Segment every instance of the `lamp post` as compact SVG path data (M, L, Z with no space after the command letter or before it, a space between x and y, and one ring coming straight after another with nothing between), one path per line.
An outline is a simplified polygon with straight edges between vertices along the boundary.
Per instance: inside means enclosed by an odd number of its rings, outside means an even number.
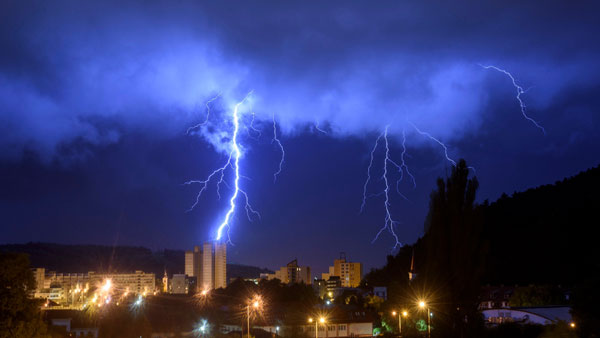
M315 338L318 338L318 329L317 325L318 325L317 321L315 321ZM308 319L309 323L312 323L313 321L313 319L311 318Z
M319 321L324 325L325 323L325 319L324 317L320 317ZM326 325L324 328L326 335L327 338L328 336L328 329Z
M421 309L427 308L428 326L428 338L432 337L431 336L431 318L430 309L428 305L424 301L420 301L418 305Z
M398 315L399 333L400 336L402 333L401 317L403 316L406 317L408 313L406 312L408 311L402 311L402 313L398 313L395 311L393 311L392 314L394 316Z
M260 304L258 300L255 300L252 304L247 304L247 320L248 334L248 338L250 338L250 307L251 305L257 310L260 305Z
M320 317L318 320L314 320L315 324L315 338L318 338L318 327L319 321L322 324L324 324L326 321L324 317ZM313 321L313 318L309 318L308 321L310 323L314 322Z

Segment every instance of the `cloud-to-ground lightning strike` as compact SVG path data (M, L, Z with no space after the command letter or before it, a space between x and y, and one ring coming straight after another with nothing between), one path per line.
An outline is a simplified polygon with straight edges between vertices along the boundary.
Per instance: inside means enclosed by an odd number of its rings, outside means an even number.
M509 77L513 85L517 91L516 99L518 100L520 106L521 112L524 118L529 121L542 131L545 135L546 133L545 128L540 125L537 121L527 115L526 111L526 107L521 97L526 91L518 84L512 74L509 72L496 66L490 65L484 66L486 65L478 65L486 69L493 69L499 72L503 73Z
M274 182L276 182L277 178L277 176L281 173L283 164L285 159L285 151L280 140L278 139L277 132L277 128L275 119L274 114L272 118L273 124L273 138L271 142L272 143L276 143L278 146L281 152L281 158L279 164L278 169L274 174Z
M384 181L385 189L381 192L372 196L384 195L384 202L385 214L384 225L378 232L373 240L373 242L377 240L383 231L387 230L391 233L395 240L394 249L401 243L395 231L394 226L400 222L394 220L390 209L391 205L389 191L390 193L390 186L388 176L388 165L391 164L395 166L402 173L403 169L407 170L408 175L412 176L414 184L414 178L409 171L404 161L404 157L402 157L402 164L399 165L391 159L388 135L389 126L386 126L383 132L376 139L375 144L370 153L370 161L367 170L367 178L363 187L363 198L360 211L362 212L366 204L367 197L367 188L371 178L371 172L373 165L375 153L379 145L380 140L383 139L385 146L385 154L383 166L383 172L381 179ZM406 199L399 191L398 192L401 196ZM405 153L405 146L403 146L404 150Z
M385 199L384 203L386 215L385 216L385 221L384 225L377 234L373 240L373 242L377 240L379 236L383 231L387 229L391 233L395 240L394 249L400 244L399 238L395 232L394 227L398 222L393 220L390 209L391 204L389 200L389 184L387 175L388 173L387 167L388 163L392 163L397 166L390 158L389 149L389 144L387 135L388 131L388 126L386 126L383 136L385 144L385 155L383 167L384 171L382 177L380 177L384 180L385 186L384 193Z
M240 125L240 117L239 108L253 92L249 92L243 100L237 103L234 107L232 116L233 130L230 143L231 149L228 155L228 159L223 166L215 170L204 180L193 180L184 183L187 185L197 183L203 186L197 195L196 200L190 209L191 211L198 203L200 197L212 179L217 176L219 177L217 184L217 193L220 197L218 189L221 183L227 184L224 179L225 171L230 167L234 174L233 194L229 200L229 207L222 222L218 226L216 238L218 241L222 238L224 229L227 228L227 233L229 237L230 222L235 210L238 195L242 194L245 198L245 209L249 220L251 220L251 213L260 218L260 214L252 208L249 202L247 193L240 188L239 180L242 175L240 173L240 160L242 153L238 140Z
M218 227L216 239L220 240L222 236L223 230L226 226L228 230L229 235L229 222L235 210L237 196L240 192L246 197L246 210L249 217L248 211L256 213L251 207L248 202L248 195L240 189L239 184L240 175L239 164L241 153L237 138L239 130L239 108L245 101L252 92L249 92L246 97L235 105L233 113L233 120L234 128L231 143L233 148L229 158L233 155L234 161L233 169L235 174L234 181L234 192L229 201L230 206L225 216L223 221ZM229 161L230 165L231 161Z

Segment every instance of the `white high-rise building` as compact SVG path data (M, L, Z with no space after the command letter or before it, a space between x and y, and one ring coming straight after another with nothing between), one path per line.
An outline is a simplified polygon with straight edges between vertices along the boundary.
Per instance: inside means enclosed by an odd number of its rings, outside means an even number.
M215 242L214 245L214 288L224 288L227 286L226 271L226 243L221 243Z
M226 244L218 242L205 242L202 247L202 251L198 246L195 246L193 251L186 251L185 256L185 274L189 277L196 277L198 289L206 289L223 288L227 286L226 271Z
M196 282L194 285L194 289L199 285L203 285L202 281L203 277L202 271L203 261L202 262L203 256L199 246L194 246L194 251L185 251L185 274L189 277L196 277Z

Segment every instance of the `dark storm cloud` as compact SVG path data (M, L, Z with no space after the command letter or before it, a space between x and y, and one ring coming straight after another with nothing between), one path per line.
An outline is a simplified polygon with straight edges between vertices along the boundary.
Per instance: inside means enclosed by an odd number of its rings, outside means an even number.
M383 200L370 199L363 214L358 215L369 152L375 139L388 123L394 138L407 128L407 162L418 183L416 190L408 180L400 188L409 201L392 194L392 208L401 242L410 243L422 234L429 194L437 177L448 171L440 147L409 128L407 120L448 143L451 157L463 157L478 170L481 200L551 182L597 164L600 152L599 114L600 58L596 2L449 1L329 1L325 2L241 1L196 2L186 1L5 1L0 4L0 214L10 230L1 232L0 242L21 242L33 240L73 243L131 244L165 248L189 248L211 235L227 207L227 198L217 199L212 185L194 212L184 213L195 199L199 187L180 184L187 179L202 178L223 163L232 105L254 89L244 113L255 112L264 137L254 141L243 131L243 151L244 187L263 219L250 224L242 213L235 214L229 258L252 264L277 266L294 257L326 272L326 261L342 250L371 266L380 264L394 243L388 235L371 245L370 241L383 224ZM530 115L547 129L547 136L521 116L514 86L505 74L481 68L479 64L494 64L512 72L528 93L522 95ZM273 114L278 122L287 155L282 174L274 185L272 175L280 161L278 149L270 141ZM210 123L192 138L185 133L188 127L205 119L205 102L217 95ZM397 161L401 150L399 140L390 140L391 154ZM378 149L373 174L381 175L382 149ZM383 182L373 179L368 192L378 192ZM327 135L316 132L313 123L327 130Z
M180 133L201 114L204 102L220 92L225 110L253 88L253 107L258 117L267 120L273 113L286 133L303 130L308 123L328 124L336 135L360 135L390 125L395 134L410 121L446 141L458 141L468 133L478 133L483 126L490 96L501 95L510 109L505 114L519 114L510 80L505 75L478 67L479 63L497 65L512 71L524 87L534 86L524 97L534 118L553 127L545 113L563 88L597 86L599 50L594 38L597 27L593 3L568 4L558 1L539 3L503 2L354 2L301 3L265 2L114 2L4 2L1 27L0 96L2 103L1 155L18 156L23 148L32 149L48 157L53 155L58 145L78 139L100 145L117 141L123 130L142 129L161 137ZM119 127L106 129L97 126L97 119L115 120Z

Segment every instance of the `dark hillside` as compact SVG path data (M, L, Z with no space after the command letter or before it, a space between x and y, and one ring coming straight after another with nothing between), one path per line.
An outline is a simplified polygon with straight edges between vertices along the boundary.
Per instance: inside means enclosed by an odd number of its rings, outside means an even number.
M25 244L14 244L0 245L0 251L27 253L30 257L32 267L43 267L49 270L66 273L85 273L89 271L106 272L131 272L137 270L155 273L157 277L163 276L165 268L169 275L176 273L184 273L184 250L166 250L154 252L147 248L141 247L86 245L68 245L48 243L29 243ZM236 277L255 278L259 276L261 272L271 272L267 269L237 264L227 264L227 277L232 278Z

